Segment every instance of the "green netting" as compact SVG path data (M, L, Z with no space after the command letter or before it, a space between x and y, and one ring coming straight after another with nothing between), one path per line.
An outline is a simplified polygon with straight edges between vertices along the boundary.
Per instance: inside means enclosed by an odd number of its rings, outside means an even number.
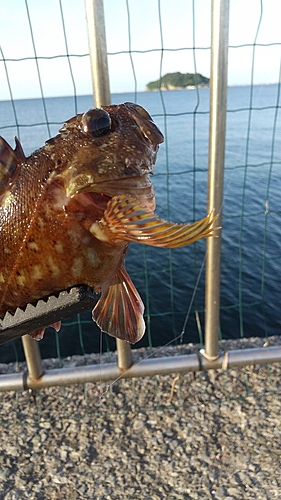
M281 212L276 191L280 177L280 155L277 145L280 138L280 62L281 42L260 43L259 38L264 19L263 4L258 3L246 43L233 44L230 37L229 56L230 73L238 56L249 61L249 74L240 103L235 97L235 86L229 88L227 121L226 166L223 217L221 332L221 339L258 335L262 337L280 333L280 323L276 312L281 305L279 260L280 232L277 222ZM186 102L178 104L179 95L175 92L143 93L143 67L154 65L153 81L169 72L170 54L176 59L180 55L182 72L206 73L201 54L210 56L210 29L203 37L200 22L211 26L211 10L204 11L204 19L200 20L200 8L196 2L180 3L174 16L186 19L186 31L176 30L173 19L167 22L167 2L159 1L152 2L147 24L143 26L143 49L136 42L134 34L139 24L139 12L135 2L126 0L118 3L115 24L116 38L108 36L108 57L112 87L122 72L126 74L124 91L131 90L125 94L113 94L112 101L133 100L145 105L165 135L165 143L160 150L154 180L161 216L181 222L200 218L205 214L207 183L209 103L205 93L199 88L186 92ZM7 102L0 102L1 115L0 132L11 141L13 134L17 134L30 152L44 143L49 136L55 135L62 121L91 105L91 100L83 95L91 92L91 79L83 1L77 2L73 11L73 5L62 1L52 2L52 17L47 6L40 5L40 14L44 21L44 33L38 30L35 3L27 0L22 2L18 13L13 11L13 18L19 15L23 28L30 34L30 45L26 54L13 49L13 25L10 31L10 39L1 40L1 92ZM130 274L145 302L147 331L146 343L151 347L161 344L196 342L203 343L204 321L204 242L200 242L187 249L163 252L140 246L131 246L127 266ZM65 336L49 332L41 345L43 350L50 344L46 357L62 358L74 352L84 356L96 348L92 338L99 344L100 336L88 313L70 319L64 322ZM274 48L277 84L267 96L267 86L256 86L256 59L268 51L268 58ZM69 98L64 116L58 119L50 100L50 89L46 78L47 72L56 80L59 96L65 86ZM25 92L26 97L40 99L40 112L33 117L29 112L32 103L26 101L25 113L20 107L20 91L15 75L21 75L22 86L35 87L34 96ZM20 341L5 349L9 360L22 358ZM105 16L108 35L113 30L112 2L105 2ZM57 54L53 46L43 45L43 40L52 39L53 28L61 34ZM115 344L106 334L101 337L102 350L115 349ZM84 39L76 40L75 23L84 26ZM157 33L157 43L150 46L151 25ZM83 79L77 62L83 61ZM238 30L237 26L231 24L231 30ZM75 40L79 45L79 50L75 51ZM261 192L256 188L262 184Z

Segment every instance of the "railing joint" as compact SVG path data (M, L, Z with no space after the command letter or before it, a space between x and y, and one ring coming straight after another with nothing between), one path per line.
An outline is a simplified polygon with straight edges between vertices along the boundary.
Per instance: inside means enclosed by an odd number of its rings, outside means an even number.
M212 363L219 359L220 355L221 354L219 354L215 356L209 356L206 352L204 348L199 351L199 352L202 357L203 355L203 359L204 357L208 362Z

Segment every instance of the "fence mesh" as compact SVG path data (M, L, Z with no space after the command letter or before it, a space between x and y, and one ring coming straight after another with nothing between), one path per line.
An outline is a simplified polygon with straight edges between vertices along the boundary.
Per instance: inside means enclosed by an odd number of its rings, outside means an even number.
M280 334L280 269L279 262L280 240L280 170L281 158L277 146L280 135L280 78L281 38L268 39L262 30L270 21L274 24L274 13L258 1L253 3L253 13L250 24L243 34L238 26L237 6L232 5L230 25L229 74L237 74L234 68L238 63L244 72L243 87L233 85L240 80L230 79L228 98L225 189L223 214L221 339ZM162 0L141 3L126 0L114 3L105 1L105 13L112 102L135 101L147 108L165 135L165 142L160 150L153 180L157 201L157 211L162 217L181 222L203 217L206 209L209 109L209 90L198 88L189 91L143 92L147 81L161 79L165 73L177 71L209 75L211 7L203 2L178 2L176 10L172 3ZM21 0L14 9L11 1L1 3L1 74L0 132L11 144L15 133L19 136L26 153L30 153L58 130L65 119L92 106L90 66L83 0L74 2L55 0L43 5L31 0ZM164 345L170 343L203 342L204 320L204 242L199 242L189 248L166 252L131 244L127 262L127 268L146 305L147 336L135 347ZM48 330L40 346L43 357L61 359L68 355L95 352L115 349L115 342L106 335L101 336L88 314L79 315L64 322L62 331L58 334ZM21 343L16 341L1 347L0 361L23 360ZM272 60L271 81L260 80L260 59ZM23 31L27 42L20 42ZM241 31L240 39L233 35ZM137 37L141 27L143 36ZM68 96L60 99L52 96ZM180 337L185 323L184 335Z

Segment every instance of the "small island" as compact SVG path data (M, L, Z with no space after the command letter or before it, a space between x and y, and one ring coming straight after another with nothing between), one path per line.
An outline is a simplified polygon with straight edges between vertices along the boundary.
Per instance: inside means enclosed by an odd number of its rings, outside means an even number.
M169 90L192 89L197 88L195 87L204 88L209 87L209 78L205 77L198 73L193 74L189 73L183 74L179 72L174 73L169 73L165 75L160 79L156 81L151 82L146 85L146 91Z

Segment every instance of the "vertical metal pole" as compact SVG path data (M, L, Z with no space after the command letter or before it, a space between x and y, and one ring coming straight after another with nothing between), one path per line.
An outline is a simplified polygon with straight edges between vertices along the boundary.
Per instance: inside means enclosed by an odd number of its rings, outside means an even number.
M43 369L40 352L38 342L30 337L29 335L24 335L22 338L22 342L24 350L28 370L29 378L34 380L38 379L42 376L44 371Z
M117 348L118 360L118 368L122 371L126 371L132 365L132 361L131 350L130 344L120 339L116 339Z
M103 0L85 0L85 4L88 32L88 36L91 64L94 101L96 107L99 107L110 104L110 92L109 77L107 55L106 38L104 14Z
M108 65L107 57L106 38L104 14L103 4L103 0L85 0L85 4L88 32L88 36L91 62L94 100L95 106L99 107L110 104L110 91ZM128 369L132 363L130 345L126 342L116 338L118 357L118 367L122 370Z
M229 0L212 0L212 38L210 108L209 164L208 191L208 211L214 209L219 214L217 225L221 226L222 218L223 184L225 145L226 117L227 93L228 49L229 14ZM206 272L205 307L205 347L204 356L208 359L212 360L217 358L219 353L218 339L219 329L220 299L220 272L221 250L221 231L216 238L208 238L207 243Z

